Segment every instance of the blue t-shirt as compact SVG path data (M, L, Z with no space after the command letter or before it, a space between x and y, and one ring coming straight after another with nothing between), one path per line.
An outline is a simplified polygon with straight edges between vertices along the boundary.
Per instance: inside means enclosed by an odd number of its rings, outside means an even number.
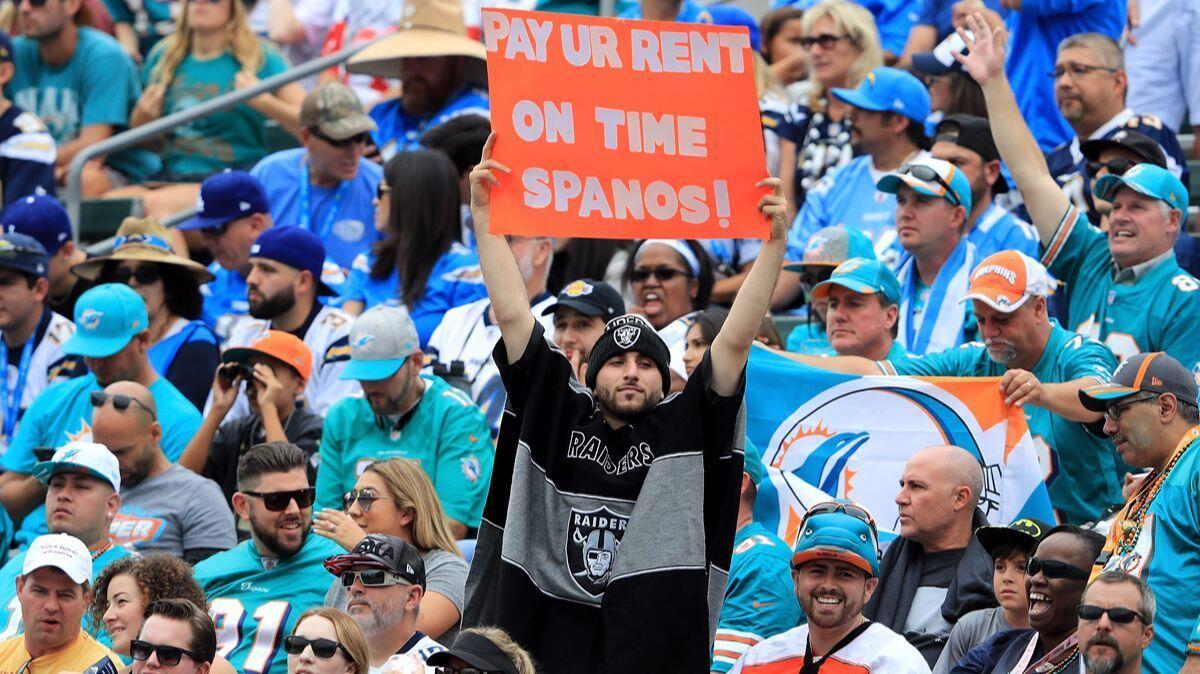
M1109 439L1092 433L1082 424L1051 413L1043 408L1027 404L1023 409L1042 464L1052 504L1062 521L1076 523L1095 521L1107 507L1121 502L1121 485L1126 468ZM1117 363L1111 351L1101 343L1070 332L1053 322L1046 348L1030 372L1043 383L1065 383L1088 377L1095 378L1098 383L1107 382ZM979 342L971 342L952 349L898 360L881 362L881 368L890 374L956 377L1002 377L1008 368L989 357L985 346Z
M1039 238L1037 233L1031 224L1020 219L993 202L989 208L968 232L966 238L974 245L981 260L995 253L1005 250L1016 250L1036 259L1038 255Z
M22 550L12 556L0 570L0 624L3 630L0 634L0 640L6 640L24 632L20 604L16 592L16 578L21 575L26 552ZM119 545L113 545L93 559L93 579L98 578L103 569L115 561L134 554ZM111 638L102 624L96 624L85 614L83 622L84 629L104 645L111 648Z
M5 471L31 474L36 461L33 450L39 447L58 447L75 440L90 441L93 408L90 401L91 391L103 390L91 372L84 376L49 386L34 402L26 412L11 443L0 461ZM197 408L164 377L159 376L149 388L158 408L158 421L164 430L160 448L169 460L176 462L203 420ZM47 532L44 509L36 509L25 517L17 534L17 542L24 548L37 536Z
M433 332L448 309L481 299L487 295L479 265L478 254L459 243L455 243L438 259L430 273L424 293L414 306L409 310L418 331L422 348L426 347ZM369 274L376 258L373 253L364 253L355 259L342 293L344 300L363 302L366 308L384 304L395 306L399 304L400 286L398 270L394 269L387 278L377 278Z
M356 256L368 251L381 237L374 224L374 200L382 175L382 168L372 161L361 159L356 177L336 187L321 187L308 183L309 206L307 215L302 210L304 186L308 177L307 150L301 147L277 152L263 159L250 172L262 183L271 207L272 220L278 225L303 227L318 235L325 247L327 256L345 270L349 270Z
M135 66L113 37L88 27L80 27L74 55L60 68L42 62L37 41L21 36L13 40L15 74L5 89L7 97L20 107L35 114L46 126L58 145L62 146L77 138L84 127L95 125L111 125L115 134L128 128L130 112L141 94ZM158 157L142 148L131 148L109 156L106 163L138 183L159 169Z
M207 269L215 276L214 280L200 287L200 291L203 298L202 318L208 324L224 339L228 338L232 319L249 314L249 307L247 296L247 281L239 272L227 270L214 261Z
M57 152L56 143L43 123L33 114L25 111L12 104L0 117L0 183L3 189L3 206L7 206L20 198L33 194L39 189L51 195L55 194L56 184L54 173Z
M787 260L803 260L803 251L812 235L826 226L841 226L857 228L871 239L878 255L884 255L891 247L896 238L894 219L896 195L876 190L876 183L884 174L873 169L870 155L853 158L847 165L830 172L813 188L808 191L804 203L789 230Z
M1020 111L1044 152L1071 138L1074 132L1058 111L1053 91L1054 83L1050 76L1055 64L1058 45L1064 38L1081 33L1098 32L1118 41L1124 28L1126 7L1124 2L1109 0L1023 0L1020 10L1012 13L1008 21L1011 34L1007 51L1009 55L1006 70L1013 87Z
M456 117L471 114L490 118L490 106L486 90L468 87L458 90L441 109L423 117L416 117L405 112L399 99L384 101L371 108L369 115L379 125L374 137L383 158L387 160L400 151L420 148L420 138L424 132Z

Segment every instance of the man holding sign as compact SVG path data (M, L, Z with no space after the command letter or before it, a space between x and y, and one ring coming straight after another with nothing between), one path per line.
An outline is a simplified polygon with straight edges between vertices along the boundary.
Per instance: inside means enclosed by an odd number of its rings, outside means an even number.
M743 460L739 420L748 354L770 300L786 247L786 204L778 179L760 180L756 186L774 191L759 198L758 211L770 221L770 235L708 353L680 394L665 396L669 380L667 347L643 317L629 314L612 319L593 348L584 370L587 387L576 381L569 360L544 340L544 329L531 314L519 268L503 236L491 233L490 208L493 196L521 189L512 170L492 159L493 136L472 176L472 208L482 270L502 336L494 355L509 396L498 442L494 474L467 589L463 626L499 625L530 651L545 671L596 672L709 671L712 635L723 596L736 521Z

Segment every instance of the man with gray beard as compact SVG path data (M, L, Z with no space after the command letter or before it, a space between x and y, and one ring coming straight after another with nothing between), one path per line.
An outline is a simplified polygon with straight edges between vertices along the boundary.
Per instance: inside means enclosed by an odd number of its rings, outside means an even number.
M1138 577L1123 572L1107 571L1094 578L1085 591L1079 607L1078 639L1083 656L1086 674L1140 674L1142 670L1142 653L1154 637L1155 596L1148 585Z
M987 257L974 269L964 301L972 301L981 340L943 351L895 360L875 361L854 357L815 357L787 354L791 358L815 367L861 375L905 375L931 377L1000 377L999 387L1005 403L1022 407L1040 453L1052 504L1061 522L1080 523L1096 520L1109 505L1123 502L1120 491L1125 469L1111 442L1086 426L1101 420L1101 414L1087 410L1078 400L1079 389L1109 380L1117 362L1106 345L1061 328L1047 313L1047 298L1053 293L1054 283L1040 262L1011 249Z

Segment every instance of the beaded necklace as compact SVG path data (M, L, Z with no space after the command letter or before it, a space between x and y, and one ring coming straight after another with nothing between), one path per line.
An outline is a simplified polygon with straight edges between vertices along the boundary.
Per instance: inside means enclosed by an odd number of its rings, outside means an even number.
M114 546L113 542L109 539L101 548L90 554L93 562L100 556L106 552Z
M1126 554L1135 548L1150 507L1165 481L1187 449L1200 435L1200 426L1195 426L1184 436L1168 461L1161 470L1156 470L1149 475L1126 507L1120 519L1120 529L1113 554Z
M1033 671L1037 674L1057 674L1066 670L1072 665L1076 663L1079 657L1078 646L1074 644L1068 652L1067 657L1057 664L1053 664L1048 662L1037 667Z

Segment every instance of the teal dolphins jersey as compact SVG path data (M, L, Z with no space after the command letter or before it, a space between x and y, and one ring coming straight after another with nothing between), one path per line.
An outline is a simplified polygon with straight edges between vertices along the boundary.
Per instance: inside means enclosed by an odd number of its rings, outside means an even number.
M20 604L16 592L16 579L21 574L25 557L25 551L21 551L12 556L0 570L0 629L0 642L23 632L23 624ZM93 578L98 577L105 567L117 560L134 554L120 546L113 545L93 559ZM111 638L101 624L95 624L86 614L82 623L85 630L106 647L111 648Z
M282 647L284 637L291 633L299 616L307 609L321 606L333 578L322 566L327 558L345 552L338 545L323 537L310 534L299 552L290 558L275 560L260 555L251 539L229 550L214 555L195 566L195 576L209 601L217 632L217 653L228 660L238 672L249 674L287 674L287 657Z
M1165 351L1195 374L1200 374L1200 338L1200 282L1179 266L1172 251L1148 270L1121 273L1133 277L1132 281L1114 280L1113 260L1108 247L1107 235L1090 224L1083 213L1072 207L1066 212L1049 244L1044 247L1042 261L1054 277L1065 283L1069 329L1104 342L1120 360L1142 352Z
M1082 423L1069 420L1036 406L1026 405L1024 410L1043 470L1052 504L1062 522L1080 523L1096 520L1107 507L1123 502L1120 489L1126 468L1109 439L1093 433ZM1041 357L1030 372L1043 383L1063 383L1090 377L1101 383L1107 382L1117 363L1111 351L1099 342L1071 332L1052 322L1051 333ZM991 359L983 343L973 342L951 349L922 356L880 362L881 369L888 374L923 376L973 377L1002 377L1007 368Z
M758 642L797 626L801 621L801 610L795 595L791 574L791 550L784 541L758 523L751 523L736 531L727 589L717 629L711 671L728 672L738 658Z

